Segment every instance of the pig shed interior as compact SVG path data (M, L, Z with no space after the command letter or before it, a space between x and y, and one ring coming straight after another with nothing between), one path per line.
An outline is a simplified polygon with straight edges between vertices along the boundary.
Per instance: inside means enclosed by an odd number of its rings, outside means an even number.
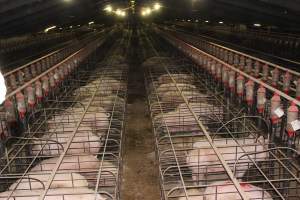
M300 0L90 0L0 0L0 200L214 200L300 200Z

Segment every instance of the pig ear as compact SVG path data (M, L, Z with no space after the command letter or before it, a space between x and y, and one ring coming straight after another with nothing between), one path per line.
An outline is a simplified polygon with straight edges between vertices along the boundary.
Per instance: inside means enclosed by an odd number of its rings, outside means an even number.
M257 138L257 142L265 143L265 140L263 136L261 136Z

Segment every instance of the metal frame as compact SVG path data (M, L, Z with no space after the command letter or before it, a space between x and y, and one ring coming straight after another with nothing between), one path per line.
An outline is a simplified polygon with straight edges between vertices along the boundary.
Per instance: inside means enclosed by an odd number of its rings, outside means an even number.
M2 187L4 191L13 182L4 178L10 176L17 178L19 185L29 184L28 178L35 177L47 178L42 188L34 189L19 190L17 185L6 193L0 193L0 199L3 195L8 198L16 196L29 198L40 199L57 194L63 198L67 195L83 195L87 199L94 199L98 194L108 199L119 199L122 161L121 157L125 112L126 114L127 84L127 76L128 66L121 63L113 63L112 57L107 56L103 62L97 62L97 52L89 57L88 62L79 68L61 86L60 92L56 91L60 96L55 93L48 97L44 105L50 108L43 108L32 113L28 121L28 131L23 138L17 138L18 141L13 143L7 151L7 155L1 159L1 177L3 177ZM128 31L111 49L107 55L125 55L132 32ZM61 181L70 181L70 187L61 192L53 188ZM57 153L53 153L56 149L50 149L51 155L42 149L49 145L64 147ZM33 153L32 147L39 145L38 140L42 145L38 152ZM113 90L108 96L102 95L109 90ZM102 145L95 147L91 145L95 142ZM89 136L98 136L97 141ZM51 145L51 140L56 140L55 145ZM76 183L82 183L85 187L80 187ZM62 137L66 137L64 142L60 142ZM84 148L76 144L85 144ZM70 165L78 167L68 169ZM99 148L96 153L92 148ZM88 181L88 188L83 184ZM48 160L54 163L47 165ZM71 178L64 178L69 174ZM35 178L29 182L36 182ZM39 139L30 140L34 137ZM78 178L78 174L83 175ZM36 171L31 170L41 169Z
M188 43L192 43L195 47L200 49L205 52L217 58L230 65L234 66L238 69L246 73L251 76L256 73L258 74L255 78L261 79L267 84L272 85L272 73L275 68L279 71L278 81L276 81L276 87L283 92L285 92L283 86L283 82L285 78L284 76L287 72L291 76L290 85L288 88L288 92L292 97L296 98L296 88L299 87L298 84L294 84L300 79L300 73L294 70L289 69L284 67L267 61L235 50L226 47L212 42L208 42L205 40L187 33L180 33L169 29L165 32L181 40L183 40ZM245 69L247 65L246 61L251 62L251 71L249 72ZM263 66L268 66L268 73L266 78L263 72ZM259 64L258 72L256 72L255 66L255 62ZM243 57L244 62L241 61Z
M153 130L156 140L156 148L159 165L162 199L190 199L194 197L203 197L205 188L211 187L212 182L229 180L232 187L238 198L247 199L252 198L244 192L243 184L254 184L271 194L273 199L294 199L299 195L299 168L292 155L286 153L286 149L276 148L276 145L265 139L258 139L261 133L268 139L269 133L258 129L255 123L243 116L245 112L233 108L232 102L228 101L227 96L219 96L224 87L218 89L219 84L214 84L211 77L204 69L176 59L181 55L170 56L169 62L165 59L150 66L144 65L146 72L146 82L149 106L153 124ZM190 98L185 95L184 88L179 87L181 80L173 75L180 73L188 74L194 77L195 81L190 83L198 88L198 93L193 94L205 93L207 97ZM171 81L168 90L175 90L181 98L180 102L171 99L167 101L162 98L163 94L159 91L159 76L167 74ZM200 152L210 148L210 156L216 159L210 163L199 163L187 164L187 155L193 155L188 153L194 150ZM151 48L159 56L157 49L164 53L162 46L154 47L157 41L148 39L147 49ZM208 170L221 168L221 178L217 172L213 173ZM247 158L241 161L233 156L240 154ZM246 169L244 176L238 175L235 178L234 173L242 171ZM195 142L207 144L208 146L199 148ZM181 103L184 112L178 112L177 106ZM242 167L239 171L235 171L237 162ZM263 159L257 155L266 153L267 158ZM193 125L192 131L184 129ZM175 111L174 115L170 115L170 111ZM217 195L224 195L219 190ZM226 123L235 118L234 122ZM198 102L198 107L192 104ZM210 177L203 181L203 177ZM157 115L161 117L158 121ZM177 42L176 47L180 47ZM220 131L216 135L215 131ZM253 154L248 152L252 150Z

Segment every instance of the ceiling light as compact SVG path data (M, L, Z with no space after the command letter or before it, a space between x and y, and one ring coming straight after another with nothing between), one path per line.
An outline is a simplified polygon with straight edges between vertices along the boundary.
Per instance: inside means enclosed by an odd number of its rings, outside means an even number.
M126 16L126 12L125 11L121 11L120 16L125 17Z
M207 20L204 22L209 23L209 21Z
M43 31L46 33L50 31L51 30L56 28L56 26L52 26L47 28Z
M94 24L94 21L92 21L87 24L91 25Z
M253 24L253 26L257 27L261 27L262 25L258 23L254 23L256 24Z
M147 15L151 14L152 10L150 8L146 8L145 12L146 10L146 14L149 14Z
M115 13L119 16L121 16L122 11L119 9L117 9Z
M219 21L219 24L223 24L224 22L223 21Z
M156 10L156 11L161 9L161 4L159 3L155 3L154 6L154 10Z
M113 9L111 5L107 5L104 9L105 11L110 13L114 10Z

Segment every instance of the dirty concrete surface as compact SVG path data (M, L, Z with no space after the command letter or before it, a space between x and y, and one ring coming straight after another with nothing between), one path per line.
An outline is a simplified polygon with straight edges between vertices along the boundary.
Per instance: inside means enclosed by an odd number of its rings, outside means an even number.
M124 136L123 167L123 177L121 193L123 200L160 200L160 195L158 173L158 166L156 165L155 154L154 150L155 150L154 136L151 129L151 120L149 115L146 97L146 92L144 84L144 77L142 67L141 68L142 59L135 47L138 45L136 38L133 38L132 45L134 50L129 57L130 69L129 73L128 98L127 116L126 123L126 128Z

